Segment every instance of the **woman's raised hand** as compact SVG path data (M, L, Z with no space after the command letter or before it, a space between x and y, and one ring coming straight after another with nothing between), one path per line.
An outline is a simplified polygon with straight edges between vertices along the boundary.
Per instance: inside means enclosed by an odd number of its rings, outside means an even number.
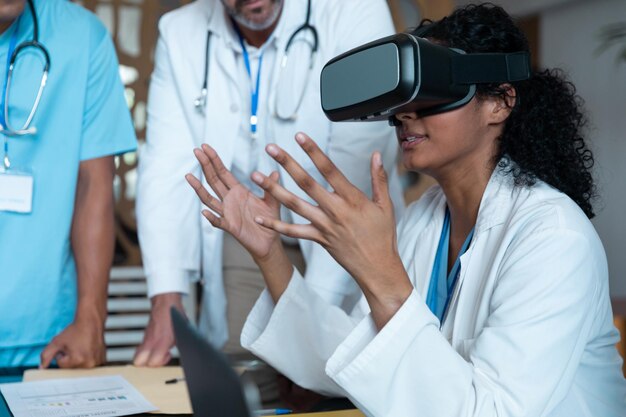
M187 181L193 188L200 199L210 210L205 209L201 212L213 226L221 229L233 235L250 253L256 261L266 258L277 245L281 245L279 234L272 230L261 226L255 222L255 216L279 221L279 213L280 203L266 192L263 198L259 198L239 182L224 165L214 149L204 143L200 149L195 149L194 153L200 164L207 182L218 198L213 197L203 186L201 182L191 174L186 175ZM274 171L269 177L273 182L278 182L278 173ZM252 176L261 174L256 173Z
M329 191L317 182L286 152L275 145L268 145L266 150L289 174L295 181L318 205L313 205L292 194L270 177L257 177L252 179L282 204L312 222L305 225L288 224L275 217L255 216L256 221L269 229L292 237L312 240L321 244L357 281L367 296L369 291L380 293L381 287L393 286L400 282L409 283L398 253L393 205L389 195L387 178L379 152L374 154L371 161L372 189L372 200L350 182L321 150L314 141L302 133L297 133L296 139L334 191Z

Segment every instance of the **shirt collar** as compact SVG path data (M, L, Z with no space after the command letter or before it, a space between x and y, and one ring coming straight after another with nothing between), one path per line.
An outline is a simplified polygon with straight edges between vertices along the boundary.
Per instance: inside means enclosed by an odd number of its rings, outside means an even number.
M227 20L227 14L221 1L219 0L200 0L204 3L207 16L208 25L208 29L213 35L224 39L225 42L230 46L239 48L236 33Z

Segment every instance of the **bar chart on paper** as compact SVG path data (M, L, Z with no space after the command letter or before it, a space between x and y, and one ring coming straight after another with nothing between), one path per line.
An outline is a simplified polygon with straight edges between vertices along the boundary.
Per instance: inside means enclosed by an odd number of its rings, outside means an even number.
M146 400L133 386L120 376L97 377L38 381L0 385L0 389L14 417L33 417L78 416L85 417L98 416L123 416L157 410L155 406Z

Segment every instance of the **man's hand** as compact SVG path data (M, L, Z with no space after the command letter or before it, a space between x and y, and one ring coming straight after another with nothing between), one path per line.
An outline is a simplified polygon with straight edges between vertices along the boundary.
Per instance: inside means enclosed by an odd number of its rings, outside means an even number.
M94 315L77 314L76 320L53 339L41 354L41 361L40 368L47 368L55 358L59 367L64 368L91 368L103 364L106 360L106 350L104 341L103 326L103 321L101 317Z
M183 313L182 298L180 293L165 293L154 296L151 300L152 306L150 320L146 329L142 344L137 348L133 362L135 366L140 366L159 367L167 364L171 358L170 350L174 345L174 337L170 314L170 308L173 306Z

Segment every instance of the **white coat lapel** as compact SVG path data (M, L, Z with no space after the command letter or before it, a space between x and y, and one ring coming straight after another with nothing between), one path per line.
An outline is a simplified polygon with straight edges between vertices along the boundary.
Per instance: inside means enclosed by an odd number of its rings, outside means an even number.
M227 168L231 166L234 153L234 139L239 127L241 106L242 105L237 86L239 73L234 48L239 48L234 41L233 35L228 25L222 3L214 0L210 5L209 29L212 33L209 56L208 79L208 94L205 115L206 122L204 128L203 142L213 146Z
M455 350L460 340L476 337L474 331L480 315L482 304L481 295L490 293L489 286L495 285L490 279L491 266L500 255L494 250L494 241L500 241L501 237L499 232L494 227L502 224L510 212L510 205L515 199L512 193L513 189L508 178L499 173L497 167L486 188L481 201L473 239L466 253L461 256L460 274L449 307L449 315L446 319L442 328L442 332L452 343ZM506 249L497 244L498 251ZM476 258L477 253L482 255Z
M222 61L227 61L232 64L221 63L210 66L208 85L208 96L205 116L206 122L204 130L204 142L209 144L216 150L226 167L230 167L232 162L236 135L239 127L240 119L240 102L237 89L233 88L226 65L232 65L231 72L236 70L234 59L230 50L226 50L220 45L216 51L212 55L213 61ZM220 43L220 39L215 39Z
M427 293L438 242L440 237L445 211L445 198L440 191L440 195L435 197L421 219L412 219L411 214L414 210L408 210L405 215L407 221L404 225L399 241L399 249L401 258L405 261L405 268L413 282L414 287L425 301ZM429 222L424 226L423 221ZM421 229L418 235L415 232Z
M236 86L240 81L238 77L239 73L236 71L237 65L235 58L235 51L240 51L241 49L237 40L236 34L228 21L228 17L221 2L219 1L212 1L210 7L210 14L208 26L212 34L212 47L216 53L212 54L211 66L219 66L226 78ZM210 76L211 68L209 68L209 78Z

